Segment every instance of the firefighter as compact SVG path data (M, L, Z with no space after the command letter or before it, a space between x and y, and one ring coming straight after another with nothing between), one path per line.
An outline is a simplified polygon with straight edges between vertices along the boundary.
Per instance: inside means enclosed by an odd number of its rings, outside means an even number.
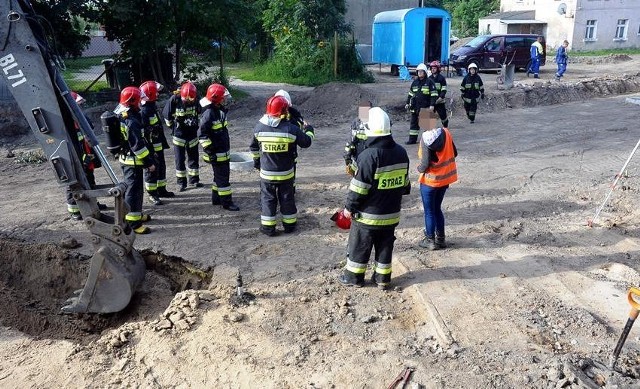
M483 82L480 76L477 74L478 68L474 62L468 65L468 73L463 79L460 86L461 96L464 102L464 107L466 114L470 121L470 123L474 123L477 109L478 98L484 99L485 96L484 91Z
M95 168L101 167L101 162L95 155L91 147L84 137L77 122L74 121L74 124L76 132L76 138L78 142L74 142L74 146L82 162L84 172L91 189L95 189L96 185L94 172ZM71 218L78 221L82 219L79 208L69 188L68 187L66 192L67 208ZM70 94L79 106L83 105L86 100L82 96L71 90ZM98 202L97 204L100 210L105 210L107 206ZM93 127L92 123L85 114L86 121Z
M162 86L154 80L143 82L140 88L143 95L141 105L141 115L144 128L144 136L147 144L151 146L157 165L155 171L151 173L147 170L144 177L145 187L151 202L156 205L162 205L160 198L171 198L176 195L172 192L166 190L166 166L164 150L169 148L160 116L158 112L156 103L159 91Z
M120 95L119 105L114 112L120 117L121 125L122 148L119 158L123 171L124 181L127 186L124 199L129 209L125 219L136 234L146 234L150 232L150 228L142 224L151 220L150 216L142 213L144 187L143 180L144 170L148 170L148 174L155 172L154 156L143 135L144 129L140 108L142 94L139 88L131 86L123 89Z
M448 128L448 122L445 97L447 90L447 85L445 77L440 73L441 67L439 61L432 61L430 64L431 75L429 77L433 84L435 89L431 94L433 111L437 113L440 118L443 127Z
M350 136L345 145L343 157L346 165L345 169L347 174L353 177L357 168L357 157L365 148L365 142L367 138L365 132L366 124L359 117L352 122ZM373 104L369 101L369 109Z
M308 148L311 144L315 136L313 128L309 127L302 129L286 120L289 108L287 100L282 96L273 96L267 100L266 112L254 129L254 136L250 147L254 160L254 167L260 171L261 199L261 224L260 231L266 235L273 236L277 235L276 227L277 223L276 208L279 203L282 216L282 222L285 233L290 233L295 230L297 222L297 211L293 184L295 177L294 160L297 147Z
M187 190L187 174L188 176L188 184L197 187L203 187L203 184L199 182L199 165L198 138L197 134L199 121L198 117L200 110L196 100L197 92L195 85L189 81L183 83L179 90L179 94L173 95L165 106L163 112L164 119L168 127L172 128L172 139L174 147L175 157L176 176L180 192ZM185 167L185 158L187 161L187 167Z
M405 144L409 145L417 143L417 139L420 131L419 124L419 114L421 109L431 107L431 97L435 87L427 75L427 68L425 64L421 62L416 69L417 77L411 84L405 107L411 114L409 133L409 139Z
M371 251L375 249L374 270L372 281L381 289L386 289L390 283L392 269L391 262L395 238L394 231L400 220L401 199L410 184L408 178L409 160L406 150L395 142L391 134L391 125L388 115L379 106L369 109L369 118L365 131L367 137L366 148L358 157L358 168L350 184L344 214L352 219L348 243L349 256L342 273L338 279L343 285L362 287Z
M212 200L212 205L221 205L225 209L231 211L239 211L239 207L232 202L232 190L229 182L230 170L230 141L227 126L227 114L228 110L225 106L226 100L230 98L230 93L222 84L211 84L207 89L206 96L199 101L203 111L200 119L199 132L199 141L205 153L203 157L205 162L211 163L213 169Z

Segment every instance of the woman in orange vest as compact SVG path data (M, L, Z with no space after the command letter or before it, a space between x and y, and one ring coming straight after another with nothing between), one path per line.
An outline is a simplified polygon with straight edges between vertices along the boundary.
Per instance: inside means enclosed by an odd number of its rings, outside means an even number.
M429 250L434 250L446 248L445 237L445 221L441 206L446 191L450 184L457 181L457 166L455 160L457 151L450 132L447 128L437 128L430 130L424 131L421 137L418 152L420 163L417 169L419 173L420 190L423 204L425 221L425 237L418 245Z

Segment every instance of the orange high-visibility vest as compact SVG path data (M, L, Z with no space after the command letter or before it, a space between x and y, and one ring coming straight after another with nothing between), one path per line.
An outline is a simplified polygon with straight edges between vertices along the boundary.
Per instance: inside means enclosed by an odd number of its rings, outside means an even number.
M438 161L434 163L430 162L426 172L421 173L419 177L419 183L434 187L442 187L448 185L457 181L457 166L455 160L455 156L452 137L447 129L443 129L445 136L445 144L442 150L436 152L436 154ZM422 146L423 142L420 142L420 146L418 150L418 157L422 159Z

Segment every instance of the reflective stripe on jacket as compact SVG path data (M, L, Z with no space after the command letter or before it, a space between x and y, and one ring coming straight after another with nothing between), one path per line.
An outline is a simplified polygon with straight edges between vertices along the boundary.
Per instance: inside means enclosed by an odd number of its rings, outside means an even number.
M436 152L437 160L436 162L430 162L426 172L420 173L419 179L419 183L433 187L442 187L448 185L457 181L457 166L455 160L455 154L452 137L448 129L443 129L445 136L445 144L443 148ZM422 157L422 150L423 142L421 142L418 151L418 155L421 160Z

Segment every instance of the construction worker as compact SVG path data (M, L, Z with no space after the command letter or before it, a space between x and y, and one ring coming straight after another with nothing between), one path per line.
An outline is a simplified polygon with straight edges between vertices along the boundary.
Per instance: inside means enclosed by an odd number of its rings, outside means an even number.
M205 153L203 157L205 162L211 163L213 169L212 200L212 205L221 205L225 209L231 211L239 211L239 207L233 203L231 186L229 182L230 172L230 141L227 126L227 114L228 110L225 106L225 101L231 97L225 86L215 83L207 88L206 96L199 101L203 111L200 119L199 132L199 141Z
M450 132L445 128L437 128L423 132L418 150L418 155L420 162L417 168L419 174L420 190L424 209L425 227L425 237L418 246L432 250L446 248L445 237L445 221L441 206L444 196L449 185L457 181L457 166L455 160L457 151Z
M124 176L124 181L127 186L124 199L129 209L125 219L136 234L146 234L150 232L150 228L142 224L151 220L150 216L142 213L144 187L143 178L145 168L150 173L155 172L154 156L143 135L144 129L140 112L140 106L142 94L139 88L131 86L123 89L120 94L119 106L113 111L119 116L121 123L122 150L119 157Z
M421 109L430 107L432 102L431 97L435 87L429 78L427 74L428 69L423 62L416 67L417 78L415 78L410 87L405 106L405 109L409 110L411 114L409 132L409 139L405 144L409 145L417 143L417 139L420 131L419 124L419 114Z
M261 200L261 224L260 231L266 235L271 236L277 235L276 227L277 223L276 215L277 205L279 204L285 234L295 231L297 223L297 211L293 184L295 177L294 160L297 147L308 148L315 136L313 128L308 126L303 130L286 120L289 108L289 104L283 96L273 96L267 100L266 112L254 129L254 136L250 147L254 160L254 167L260 170Z
M162 205L161 197L170 198L176 195L172 192L167 191L166 186L166 166L164 150L170 148L165 136L161 118L157 109L156 103L159 91L163 87L158 83L152 80L143 83L140 87L142 93L141 114L144 130L143 134L148 145L150 145L155 156L156 168L154 172L150 172L146 169L144 176L145 188L149 196L149 200L155 205Z
M431 95L432 99L432 110L437 113L441 121L443 127L448 128L448 119L445 96L447 91L447 85L445 77L440 73L441 67L439 61L431 61L430 66L431 74L429 78L432 82L434 86L434 90Z
M96 185L94 172L95 168L101 167L101 162L95 155L89 144L86 140L77 122L74 121L77 143L74 142L74 145L83 165L83 169L91 189L95 189ZM71 191L67 187L66 195L67 209L72 219L77 221L82 220L82 216ZM79 106L83 105L86 101L83 97L71 90L70 94ZM100 210L105 210L107 206L98 202L98 206ZM90 126L94 127L89 119L85 114L85 117Z
M464 102L464 108L467 116L471 123L474 123L477 109L478 98L484 99L485 96L484 91L483 82L478 73L478 68L476 64L472 62L468 67L468 72L463 79L460 86L461 96Z
M559 81L563 76L567 68L568 58L567 49L569 42L565 39L562 44L558 48L556 53L555 60L557 64L557 71L555 75L556 80Z
M199 182L199 169L198 134L197 136L200 109L196 100L197 92L195 85L189 81L183 83L179 90L179 94L174 94L164 107L163 114L167 126L172 129L172 139L174 147L175 157L176 176L180 192L187 190L187 174L188 176L188 184L197 187L203 187L203 184ZM187 161L187 167L185 167L185 158Z
M527 78L532 73L534 76L534 78L539 78L539 71L540 61L542 57L544 51L542 45L543 39L540 35L535 42L533 42L530 48L530 65L527 71Z
M363 287L365 275L372 249L375 249L374 270L372 281L382 289L386 289L390 283L392 268L391 262L395 238L394 231L400 220L401 200L409 183L408 175L409 159L405 149L396 143L391 135L391 125L388 115L379 106L369 109L369 117L365 132L367 136L366 148L358 157L358 168L350 183L348 196L343 214L352 219L348 243L348 259L342 273L338 279L343 285Z

